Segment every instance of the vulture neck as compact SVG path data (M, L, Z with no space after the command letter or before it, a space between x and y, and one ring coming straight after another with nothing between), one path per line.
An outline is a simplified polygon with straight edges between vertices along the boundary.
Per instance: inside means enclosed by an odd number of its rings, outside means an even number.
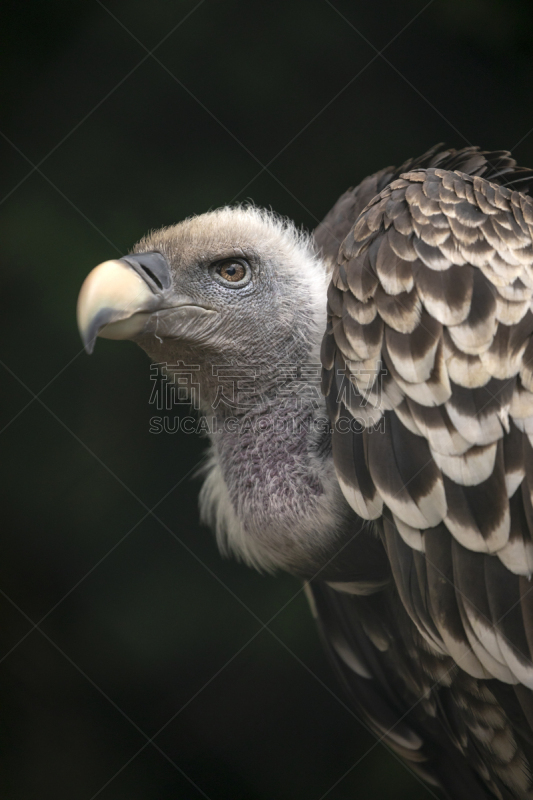
M228 414L227 408L216 409L211 432L212 456L200 499L203 520L215 528L220 549L233 554L258 569L271 570L279 567L300 574L311 574L322 564L329 545L333 546L351 513L338 487L331 455L331 433L324 400L320 391L320 363L318 345L323 329L308 318L309 335L313 331L298 359L264 368L258 381L257 391L248 395L246 403L235 408Z

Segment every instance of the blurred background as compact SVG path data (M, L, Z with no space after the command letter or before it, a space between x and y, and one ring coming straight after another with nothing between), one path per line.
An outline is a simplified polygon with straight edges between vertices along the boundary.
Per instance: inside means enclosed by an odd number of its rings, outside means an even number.
M91 359L82 352L75 324L75 298L85 274L98 262L124 254L146 231L227 203L252 199L312 229L344 190L376 170L418 154L437 142L512 150L520 164L533 167L533 5L527 0L306 1L120 0L31 0L3 4L0 44L2 122L0 126L1 327L0 372L3 387L0 423L4 497L0 573L0 793L9 799L101 800L324 800L435 797L353 718L328 667L298 582L287 576L263 577L219 556L211 533L198 524L198 481L191 476L205 453L205 441L185 434L150 434L152 380L147 356L132 344L100 340Z

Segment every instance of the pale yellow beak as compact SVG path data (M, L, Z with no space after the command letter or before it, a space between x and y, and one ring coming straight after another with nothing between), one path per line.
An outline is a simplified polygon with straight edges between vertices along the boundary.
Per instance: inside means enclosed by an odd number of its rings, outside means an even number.
M142 332L149 316L160 305L160 300L137 272L123 260L110 260L100 264L89 273L81 288L77 305L77 320L80 334L86 350L91 354L97 336L110 339L130 339Z

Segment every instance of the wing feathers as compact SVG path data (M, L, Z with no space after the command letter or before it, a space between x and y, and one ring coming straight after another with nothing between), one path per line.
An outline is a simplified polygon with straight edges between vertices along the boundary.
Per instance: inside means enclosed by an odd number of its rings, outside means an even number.
M466 265L462 268L455 265L444 271L436 272L420 262L415 262L414 273L417 293L429 314L444 325L457 325L463 323L467 318L470 311L472 297L474 270Z
M485 578L487 585L487 594L493 623L497 632L498 640L501 651L510 669L520 682L533 689L533 666L526 636L521 612L519 579L505 568L499 559L490 558L485 560Z
M427 313L423 311L418 325L412 333L403 333L387 327L385 336L389 356L396 370L404 381L417 384L423 383L429 379L434 367L437 348L439 344L442 332L442 325Z
M520 553L527 553L530 546L517 540L515 523L511 534L510 500L524 476L520 433L533 437L533 395L525 390L533 385L533 371L529 363L533 317L529 309L533 291L521 279L533 267L530 227L533 221L531 202L518 193L459 172L451 173L439 168L410 172L387 186L368 207L342 245L333 283L347 292L332 291L329 300L335 344L351 369L353 383L377 413L361 415L375 424L385 408L385 429L367 438L356 467L348 467L337 444L344 489L351 492L351 503L368 517L376 518L380 498L397 517L403 538L423 553L423 537L415 533L445 521L456 540L478 552L502 552L502 561L515 566ZM379 390L371 368L382 354L385 369ZM496 444L511 430L510 415L517 425L503 448ZM345 401L353 417L358 415L358 399ZM525 385L515 388L517 373ZM327 364L331 364L331 352L325 348Z
M458 542L452 541L452 553L454 580L457 600L464 613L464 619L468 624L470 632L469 640L488 673L507 683L516 683L517 679L512 675L501 652L497 636L494 627L487 595L484 568L484 561L487 557L482 554L473 552L463 547Z
M436 452L444 456L461 456L472 447L471 443L461 436L452 423L444 405L442 406L426 407L408 398L407 403L414 421L420 433L428 440L432 454Z
M333 456L342 491L358 514L375 522L386 546L398 598L421 640L409 657L418 661L419 669L454 694L446 708L427 697L424 707L428 714L448 715L451 734L495 794L502 798L531 784L524 754L504 713L492 694L481 688L491 678L507 691L505 707L526 725L533 725L533 706L520 687L533 688L533 592L530 580L533 563L533 201L520 192L489 181L487 175L528 187L532 174L515 170L508 154L450 153L434 155L425 170L413 165L372 199L341 245L327 300L331 325L322 350L332 419L361 419L361 428L342 436L333 431ZM340 639L333 646L345 666L349 662ZM337 349L339 379L330 377ZM385 654L391 649L373 634ZM369 408L359 416L362 397Z
M332 438L333 456L341 488L348 502L360 517L367 519L376 519L382 514L383 501L374 484L366 462L362 437L353 438L350 431L351 416L342 406L338 420L346 425L336 425Z
M454 576L451 552L451 537L445 527L442 525L425 532L425 537L428 589L433 618L448 652L461 667L472 676L482 678L486 673L481 663L472 650L464 629L457 603L454 585Z
M422 308L422 304L418 292L413 288L410 292L405 291L393 296L387 293L380 285L375 292L375 310L380 316L384 323L394 330L404 334L412 333L421 322Z
M384 432L377 435L369 434L367 438L369 470L375 485L384 501L395 514L409 526L421 528L431 527L441 521L446 512L446 503L442 479L439 471L433 463L427 442L421 437L416 436L404 428L392 412L385 412Z
M462 352L472 355L477 355L485 351L491 344L497 329L497 321L495 316L496 306L495 293L489 282L481 272L477 270L473 274L473 284L469 314L463 323L449 327L448 332L454 343Z
M470 447L463 455L443 455L431 448L431 452L436 464L446 476L456 483L463 486L471 486L476 485L488 479L494 470L497 447L496 443L491 445Z
M410 292L413 287L414 280L411 262L404 259L397 255L391 247L387 236L382 238L377 254L375 266L378 279L386 292L391 295L397 295L404 292Z

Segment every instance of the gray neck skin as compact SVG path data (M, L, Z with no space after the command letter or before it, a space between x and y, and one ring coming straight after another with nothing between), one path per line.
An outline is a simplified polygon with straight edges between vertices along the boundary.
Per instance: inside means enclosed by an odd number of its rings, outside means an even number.
M324 492L320 474L323 461L331 458L331 440L323 403L294 393L288 396L267 401L230 417L214 416L216 430L211 436L211 441L223 474L234 508L247 527L248 518L253 517L256 527L261 520L261 527L280 526L294 504L305 507L315 502Z
M324 401L319 388L320 369L318 360L308 344L307 362L302 362L295 379L287 376L287 365L273 367L249 384L250 393L242 393L246 403L233 407L220 403L210 414L212 457L209 471L201 496L202 517L215 528L219 545L223 551L230 551L249 564L262 569L282 568L302 574L311 574L322 565L353 515L339 489L331 456L331 435Z

